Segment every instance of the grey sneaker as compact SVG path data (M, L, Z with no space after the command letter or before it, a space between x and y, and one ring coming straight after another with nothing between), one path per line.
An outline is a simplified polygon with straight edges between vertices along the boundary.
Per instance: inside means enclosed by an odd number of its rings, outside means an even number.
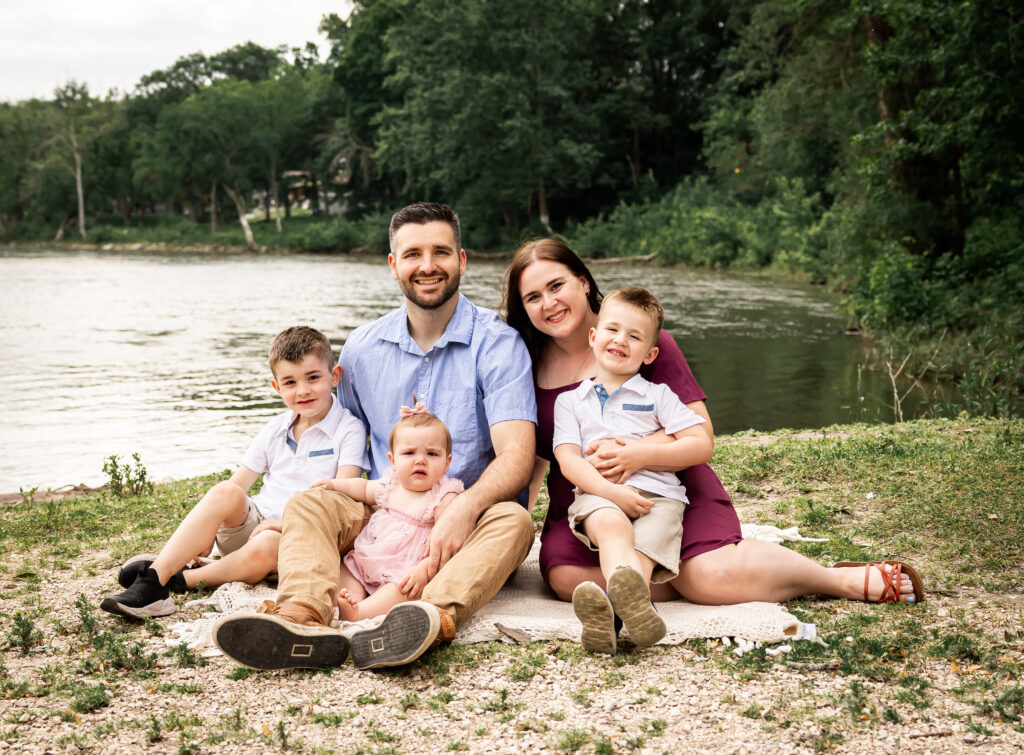
M424 601L412 601L397 605L390 610L381 624L373 628L355 632L350 639L353 664L360 669L382 668L403 665L416 660L429 648L444 641L453 639L455 634L454 620L446 612Z
M261 670L273 670L297 668L331 668L342 665L348 656L349 642L335 629L319 624L299 624L269 613L228 615L215 624L212 632L215 645L228 657L242 665Z
M615 613L621 618L630 640L637 646L647 646L652 645L665 636L667 630L663 619L659 616L652 603L648 584L639 572L628 566L618 566L608 580L608 596Z
M617 637L612 606L607 595L597 584L591 581L587 581L578 585L573 592L572 601L575 614L582 624L581 643L586 650L614 655L617 649Z
M101 610L133 618L146 618L170 615L175 612L176 607L167 587L160 584L157 573L151 568L145 567L130 586L122 593L104 598L100 605Z

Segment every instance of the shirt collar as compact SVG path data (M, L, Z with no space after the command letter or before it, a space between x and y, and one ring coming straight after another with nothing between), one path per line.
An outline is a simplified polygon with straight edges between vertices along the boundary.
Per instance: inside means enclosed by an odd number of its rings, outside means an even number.
M624 383L619 390L629 390L641 396L646 396L651 383L637 373ZM581 382L575 390L576 397L582 399L592 392L597 383L593 379L587 378Z
M460 293L456 308L442 335L431 348L442 348L453 342L469 345L471 343L475 320L474 307L465 296ZM403 350L415 353L423 353L409 334L407 306L404 302L401 307L394 311L380 336L384 340L398 344Z
M334 437L337 429L342 419L344 410L337 399L336 395L332 392L331 397L331 406L324 418L307 430L319 429L322 433L328 437ZM286 438L291 437L291 429L299 415L295 411L290 411L286 421L283 426L282 431Z

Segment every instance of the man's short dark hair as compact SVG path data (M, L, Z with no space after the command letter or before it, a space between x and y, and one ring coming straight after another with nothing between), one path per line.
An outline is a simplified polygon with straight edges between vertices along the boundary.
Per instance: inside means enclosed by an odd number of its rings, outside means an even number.
M393 252L393 239L396 232L405 224L413 223L421 225L436 221L447 223L451 229L454 237L456 252L461 249L461 231L458 217L454 211L445 204L429 202L417 202L405 207L394 214L389 227L389 242L392 246Z
M296 363L301 362L303 358L309 354L314 354L322 360L329 370L333 368L335 363L330 342L320 331L308 326L293 326L283 331L275 337L269 351L269 364L273 374L276 364L281 361Z

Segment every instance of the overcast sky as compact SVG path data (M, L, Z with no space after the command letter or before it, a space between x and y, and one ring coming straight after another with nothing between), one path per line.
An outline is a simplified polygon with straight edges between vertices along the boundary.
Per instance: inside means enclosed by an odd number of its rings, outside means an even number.
M55 87L71 78L88 83L91 93L102 94L114 87L123 92L129 92L144 74L170 66L181 56L198 51L211 55L249 40L265 47L302 46L308 41L317 42L326 53L325 38L316 31L323 15L333 12L345 19L352 8L348 0L148 0L0 0L0 100L15 101L33 97L50 98Z

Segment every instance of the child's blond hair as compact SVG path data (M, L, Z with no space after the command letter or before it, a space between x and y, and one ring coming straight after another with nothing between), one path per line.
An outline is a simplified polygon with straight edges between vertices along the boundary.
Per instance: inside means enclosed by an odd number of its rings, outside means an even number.
M652 346L658 342L659 335L664 325L664 310L657 298L645 288L636 286L628 286L611 291L606 294L602 302L598 317L603 312L606 306L611 303L618 302L632 307L641 311L649 317L654 327L652 339Z

